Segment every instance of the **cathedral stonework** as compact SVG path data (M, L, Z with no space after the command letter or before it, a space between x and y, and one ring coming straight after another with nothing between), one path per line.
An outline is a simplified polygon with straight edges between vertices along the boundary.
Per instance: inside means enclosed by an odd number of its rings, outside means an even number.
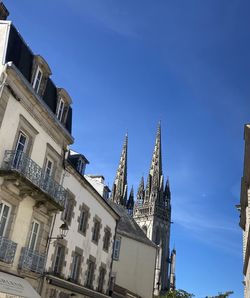
M159 123L156 139L150 170L147 179L147 183L144 190L144 179L141 180L137 194L137 201L134 208L133 216L138 225L140 226L150 240L154 242L158 247L157 254L155 272L154 294L156 295L169 289L169 247L170 235L171 213L171 195L170 191L169 180L167 180L164 187L164 179L162 171L161 137L161 127Z
M157 295L170 289L170 280L169 276L170 258L169 248L170 236L171 212L171 196L169 180L164 184L164 179L162 169L161 136L161 126L159 124L150 168L145 188L143 176L137 190L136 201L134 205L134 191L132 186L128 201L127 198L127 156L128 136L126 135L118 168L112 190L110 200L117 204L122 205L127 209L129 214L133 217L135 221L144 232L149 240L156 244L157 248L157 252L155 268L154 295Z

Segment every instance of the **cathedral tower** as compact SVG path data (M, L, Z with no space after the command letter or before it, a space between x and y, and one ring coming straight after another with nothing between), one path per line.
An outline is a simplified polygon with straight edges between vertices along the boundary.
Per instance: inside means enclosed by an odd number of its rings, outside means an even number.
M126 134L120 160L117 171L115 180L112 189L110 200L118 204L125 206L127 205L127 157L128 139L128 135Z
M164 179L162 171L161 135L161 125L159 124L150 168L145 189L144 188L144 179L141 180L137 194L137 201L134 208L134 214L133 216L135 220L146 234L148 238L154 242L158 247L155 271L154 295L158 295L169 288L169 280L168 276L169 264L169 246L170 234L171 212L171 207L170 203L171 197L169 182L168 179L164 188Z

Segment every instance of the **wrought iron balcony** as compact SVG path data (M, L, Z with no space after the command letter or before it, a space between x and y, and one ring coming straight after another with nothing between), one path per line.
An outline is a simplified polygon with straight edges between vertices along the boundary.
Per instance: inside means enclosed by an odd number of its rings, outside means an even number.
M6 150L5 153L3 163L0 170L12 170L16 171L33 183L33 184L52 197L54 201L58 204L63 208L67 193L65 189L50 176L46 175L45 171L22 151Z
M45 264L46 260L46 256L43 254L41 254L38 252L25 247L23 247L21 251L21 254L19 262L19 268L23 270L28 270L37 273L42 274L44 271Z
M4 237L0 237L0 261L2 261L9 264L13 263L16 251L17 245L18 244Z

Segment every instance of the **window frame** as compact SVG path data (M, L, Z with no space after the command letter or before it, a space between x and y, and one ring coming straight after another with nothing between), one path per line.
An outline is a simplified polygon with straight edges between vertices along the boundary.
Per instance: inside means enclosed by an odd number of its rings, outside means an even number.
M118 261L120 256L121 240L122 240L121 237L117 237L115 240L114 244L113 255L113 260L114 260Z
M74 194L68 191L68 193L67 198L66 198L63 212L61 214L61 219L69 226L70 226L72 219L74 211L75 203Z
M98 282L97 291L102 293L103 291L105 280L106 272L106 268L105 268L101 266L99 272Z
M78 231L85 235L86 234L87 226L88 222L89 212L87 209L83 208L82 209L80 215L78 229ZM83 216L84 214L84 218Z
M61 122L63 121L63 118L62 120L66 106L65 101L61 96L58 103L58 105L56 115L57 119Z
M92 290L93 286L94 277L95 267L95 262L92 260L88 260L88 266L86 280L86 286L87 288L91 288Z
M33 251L35 251L37 246L37 243L39 236L41 226L40 222L36 221L38 220L33 219L32 221L30 233L28 245L28 248ZM31 245L33 238L34 233L33 233L35 228L34 228L37 223L38 227L37 231L35 235L35 240L33 246L32 248Z
M100 234L101 226L101 221L97 219L94 219L94 223L92 235L92 241L96 244L98 244Z
M63 262L65 255L65 246L61 245L62 244L57 244L55 251L55 255L53 265L53 273L56 275L60 276L62 273L63 266ZM59 260L58 257L58 251L59 247L61 250L60 254L59 256ZM57 265L57 269L55 269L56 263Z
M2 235L0 235L0 237L5 237L7 228L11 214L12 207L11 204L10 204L3 200L2 201L1 199L0 204L3 204L3 207L5 206L7 206L9 208L7 217L5 223L5 224ZM2 208L0 212L0 222L2 222L2 218L4 209L5 208Z
M32 86L36 93L39 93L40 88L43 77L43 73L42 69L38 66L37 67L36 72ZM41 76L39 80L38 78L39 72L40 74L41 72ZM38 86L37 84L38 81Z
M79 277L80 273L81 261L82 256L79 253L75 252L72 257L72 266L70 274L70 279L75 282L78 282ZM77 260L76 262L74 261Z
M103 250L107 252L108 252L110 245L111 236L111 232L109 228L105 228L104 232L103 243Z

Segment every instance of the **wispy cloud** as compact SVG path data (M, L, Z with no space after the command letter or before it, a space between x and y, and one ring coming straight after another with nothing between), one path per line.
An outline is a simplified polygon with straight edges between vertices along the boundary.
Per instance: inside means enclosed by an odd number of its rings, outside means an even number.
M181 202L181 199L174 203L172 218L175 226L182 230L195 240L202 243L241 258L241 240L240 242L241 234L240 229L237 224L237 212L235 218L223 215L225 214L221 211L219 212L214 209L208 208L206 203L202 204L204 193L201 193L199 203L192 198L187 198Z
M138 38L140 35L140 28L145 25L141 20L140 16L136 16L131 13L131 10L129 11L126 3L118 2L113 0L105 1L81 0L75 2L73 7L70 2L69 10L70 9L75 11L73 12L84 17L90 22L95 25L101 27L105 30L108 30L112 32L125 37L134 38Z

